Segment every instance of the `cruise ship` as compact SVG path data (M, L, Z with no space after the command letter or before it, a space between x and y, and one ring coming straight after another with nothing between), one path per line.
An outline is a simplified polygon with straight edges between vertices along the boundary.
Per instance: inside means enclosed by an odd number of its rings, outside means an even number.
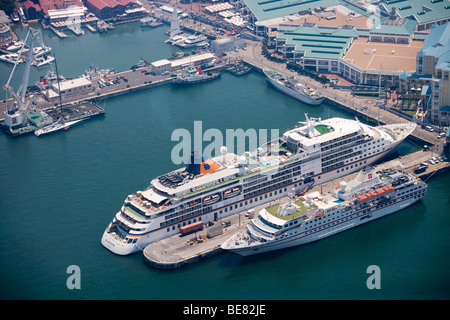
M330 193L321 194L318 190L297 198L291 192L287 202L270 206L261 210L259 215L248 223L245 230L233 236L222 244L221 248L245 256L297 246L316 241L396 212L411 205L423 197L427 191L427 185L418 178L404 171L398 160L398 165L383 169L377 169L361 170L354 179L348 182L343 181Z
M323 95L319 94L314 90L301 84L295 77L287 77L280 73L270 69L266 68L262 70L267 77L267 81L271 84L278 90L296 99L308 104L313 105L317 105L321 104L324 98Z
M293 188L303 192L314 185L339 178L373 163L394 149L416 128L414 123L395 124L373 127L352 119L334 118L324 120L306 117L306 121L253 151L240 156L230 152L224 147L220 150L222 154L214 158L206 158L200 154L193 154L189 165L153 179L147 189L127 196L122 206L105 230L100 242L107 248L118 255L126 255L143 249L150 243L179 233L180 227L201 221L205 223L224 218L228 216L286 196Z

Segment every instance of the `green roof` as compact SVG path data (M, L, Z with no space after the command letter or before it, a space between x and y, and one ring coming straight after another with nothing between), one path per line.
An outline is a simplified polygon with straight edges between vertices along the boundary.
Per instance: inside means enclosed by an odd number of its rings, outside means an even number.
M306 26L304 25L293 31L280 33L276 39L286 39L286 45L291 45L295 46L295 51L304 52L304 57L307 58L338 59L342 57L351 43L353 38L358 36L358 32L354 29L343 29L341 28L332 30L328 29L326 31L322 30L316 26Z
M338 4L338 0L243 0L247 6L252 12L258 21L264 20L295 14L301 11L312 9L319 7L328 7L333 6Z
M390 20L389 18L385 18L380 22L376 23L371 27L370 33L375 33L401 35L410 35L414 32L417 21L410 19L402 19L402 18L395 20Z
M379 4L388 12L391 12L391 8L395 5L398 15L401 17L410 17L414 19L421 24L427 23L439 20L448 19L450 15L450 5L448 0L393 0L389 1L383 1Z

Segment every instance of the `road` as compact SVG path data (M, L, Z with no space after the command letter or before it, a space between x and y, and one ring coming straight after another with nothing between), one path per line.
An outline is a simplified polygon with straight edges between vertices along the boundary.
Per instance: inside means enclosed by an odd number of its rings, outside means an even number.
M232 51L228 55L230 60L242 59L246 62L261 69L264 68L270 68L287 75L294 76L303 81L305 85L309 86L329 99L345 105L353 109L374 119L378 119L382 122L387 123L402 123L409 121L386 110L376 107L376 99L371 99L355 97L351 93L330 87L329 85L324 85L306 76L299 76L297 73L286 68L286 64L274 62L269 60L262 55L262 43L249 40L247 40L247 50ZM413 134L417 137L430 143L437 145L437 151L442 150L443 144L443 139L439 140L436 132L429 132L418 125ZM363 109L364 104L367 108Z

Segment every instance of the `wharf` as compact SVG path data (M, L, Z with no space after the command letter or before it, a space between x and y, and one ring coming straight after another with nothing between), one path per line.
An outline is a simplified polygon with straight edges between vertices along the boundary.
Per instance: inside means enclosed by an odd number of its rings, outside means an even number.
M144 261L150 266L159 269L176 269L184 267L194 263L202 261L209 257L222 253L221 244L239 232L245 230L246 226L250 219L245 216L245 212L240 212L216 222L213 227L225 221L231 221L231 226L224 228L224 233L210 239L205 236L209 227L194 234L182 235L178 234L152 243L146 246L143 251ZM426 162L433 157L432 151L418 151L378 165L376 167L383 166L398 161L404 166L405 171L414 174L414 168L422 162ZM446 161L432 165L430 164L426 171L416 176L423 180L427 180L433 176L450 171L450 163ZM307 192L318 191L322 193L326 193L333 190L341 181L354 179L359 171L357 171L339 179L327 182L314 187ZM287 201L287 196L272 202L264 204L254 208L254 216L257 216L262 209L276 203L281 203ZM196 239L203 239L199 241Z
M52 31L60 38L67 38L68 36L62 31L58 30L52 26L49 27L51 31Z
M215 222L213 226L205 226L203 230L198 232L185 235L178 234L152 243L145 247L143 251L144 261L149 265L158 269L176 269L184 267L196 262L198 262L222 252L220 245L232 236L240 231L245 230L246 226L250 219L245 216L244 211ZM224 227L223 233L208 239L206 235L209 228L213 228L226 221L232 222L228 227ZM264 207L263 205L258 209L260 210Z
M97 29L90 25L91 24L86 24L85 27L93 33L97 33Z
M167 84L171 82L173 78L171 75L153 75L145 71L148 69L145 67L107 75L101 79L109 78L114 79L122 76L129 81L126 82L122 80L119 84L115 84L101 88L99 87L98 82L101 78L91 80L93 85L93 90L88 93L75 94L62 99L62 104L67 105L83 101L99 101L104 99L122 95ZM45 110L55 107L55 102L46 101L42 95L35 95L35 102L39 109ZM6 108L5 101L0 101L0 121L4 119L4 112ZM221 64L217 64L215 67L203 70L206 72L209 71L219 70L223 68L223 63Z

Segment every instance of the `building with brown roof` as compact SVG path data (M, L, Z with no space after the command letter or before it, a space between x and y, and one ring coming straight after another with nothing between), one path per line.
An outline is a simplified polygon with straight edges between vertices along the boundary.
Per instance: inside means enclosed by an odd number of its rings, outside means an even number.
M85 0L86 7L100 19L106 20L111 19L121 14L125 13L125 9L126 10L140 6L132 0Z

